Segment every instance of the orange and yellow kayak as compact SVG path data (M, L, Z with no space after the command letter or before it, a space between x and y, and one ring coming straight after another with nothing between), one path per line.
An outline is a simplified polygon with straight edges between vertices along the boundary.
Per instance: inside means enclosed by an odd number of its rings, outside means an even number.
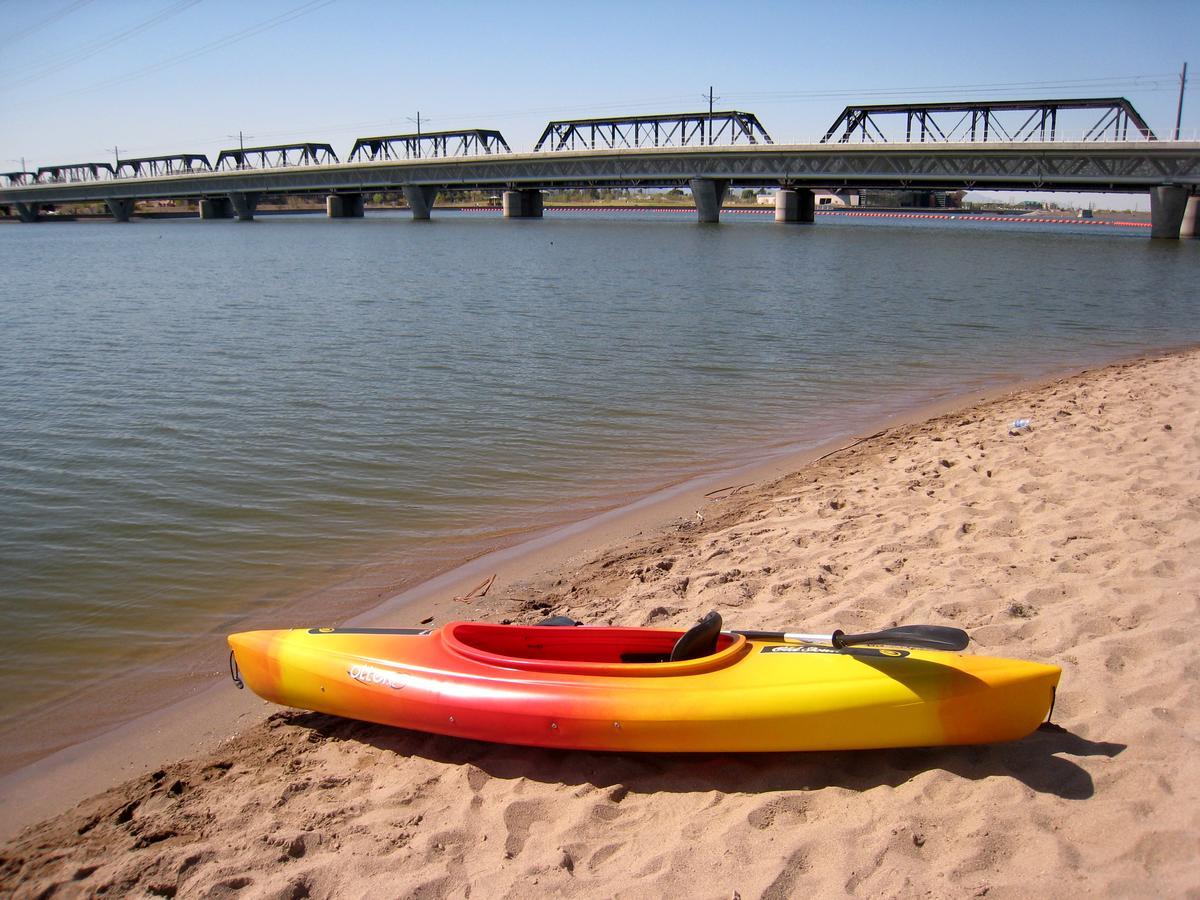
M1024 737L1046 719L1061 672L1057 666L941 651L887 646L833 646L720 632L710 650L697 658L668 661L683 632L669 629L602 627L551 627L455 622L433 630L366 628L319 628L245 632L229 636L236 670L255 693L278 704L427 732L509 744L610 751L707 752L826 750L983 743Z

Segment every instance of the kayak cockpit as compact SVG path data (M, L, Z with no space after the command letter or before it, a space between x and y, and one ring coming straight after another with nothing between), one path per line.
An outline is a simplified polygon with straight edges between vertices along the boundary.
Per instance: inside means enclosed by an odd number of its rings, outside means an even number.
M717 616L714 631L711 619L691 631L589 626L585 628L503 625L475 622L448 623L439 632L446 648L468 659L502 668L584 675L639 676L675 676L701 673L724 668L740 659L750 647L745 637L720 631L720 620ZM682 658L677 652L672 662L672 653L686 636L698 634L699 648L691 648L692 658Z

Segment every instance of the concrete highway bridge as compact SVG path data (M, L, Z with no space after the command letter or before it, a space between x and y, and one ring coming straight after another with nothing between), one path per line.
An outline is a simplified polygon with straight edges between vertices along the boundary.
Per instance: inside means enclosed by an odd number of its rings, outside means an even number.
M322 195L330 217L362 216L364 194L402 191L415 219L428 219L439 191L480 189L502 193L504 215L511 218L541 217L543 189L690 187L699 222L717 222L729 188L777 188L776 221L812 222L814 189L989 190L1149 193L1154 237L1194 236L1200 191L1200 141L1158 140L1125 100L1099 100L848 107L820 143L776 145L753 115L736 111L550 122L533 152L513 153L498 131L441 132L359 139L344 163L327 143L223 150L215 166L199 154L47 167L31 172L0 174L0 201L26 222L37 221L41 211L58 204L104 202L116 221L128 221L137 201L176 199L197 201L201 219L252 219L260 196ZM1101 110L1102 118L1090 133L1064 141L1056 118L1067 109ZM901 116L907 120L904 140L887 136L881 123ZM1001 112L1026 116L1024 126L1002 126Z

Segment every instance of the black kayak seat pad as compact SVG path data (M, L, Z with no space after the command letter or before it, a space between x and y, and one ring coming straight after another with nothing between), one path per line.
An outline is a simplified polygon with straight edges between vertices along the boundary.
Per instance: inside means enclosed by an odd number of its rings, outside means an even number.
M701 658L715 653L718 640L723 624L721 615L715 609L703 617L698 624L689 629L678 639L673 648L670 657L670 662L676 662Z

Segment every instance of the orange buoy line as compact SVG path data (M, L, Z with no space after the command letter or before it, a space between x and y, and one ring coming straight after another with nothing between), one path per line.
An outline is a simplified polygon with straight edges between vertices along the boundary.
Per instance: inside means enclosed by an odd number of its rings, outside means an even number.
M1018 222L1040 224L1111 226L1134 228L1150 228L1152 224L1145 222L1114 220L1052 218L1034 218L962 214L883 211L838 208L833 210L825 209L814 210L816 215L828 215L860 216L880 218L918 219L986 222ZM693 213L695 208L686 206L629 206L546 206L545 211L562 212L588 212L592 211L623 212ZM755 208L725 207L721 212L748 215L773 215L773 208ZM501 212L501 206L463 206L448 208L461 212Z
M817 210L816 213L822 215L841 215L898 218L1004 222L1022 222L1040 224L1059 224L1134 227L1147 228L1151 227L1150 223L1119 220L1077 219L1036 217L1032 218L1007 216L989 216L968 214L925 213L919 212L907 213L884 211L838 209L836 210Z

